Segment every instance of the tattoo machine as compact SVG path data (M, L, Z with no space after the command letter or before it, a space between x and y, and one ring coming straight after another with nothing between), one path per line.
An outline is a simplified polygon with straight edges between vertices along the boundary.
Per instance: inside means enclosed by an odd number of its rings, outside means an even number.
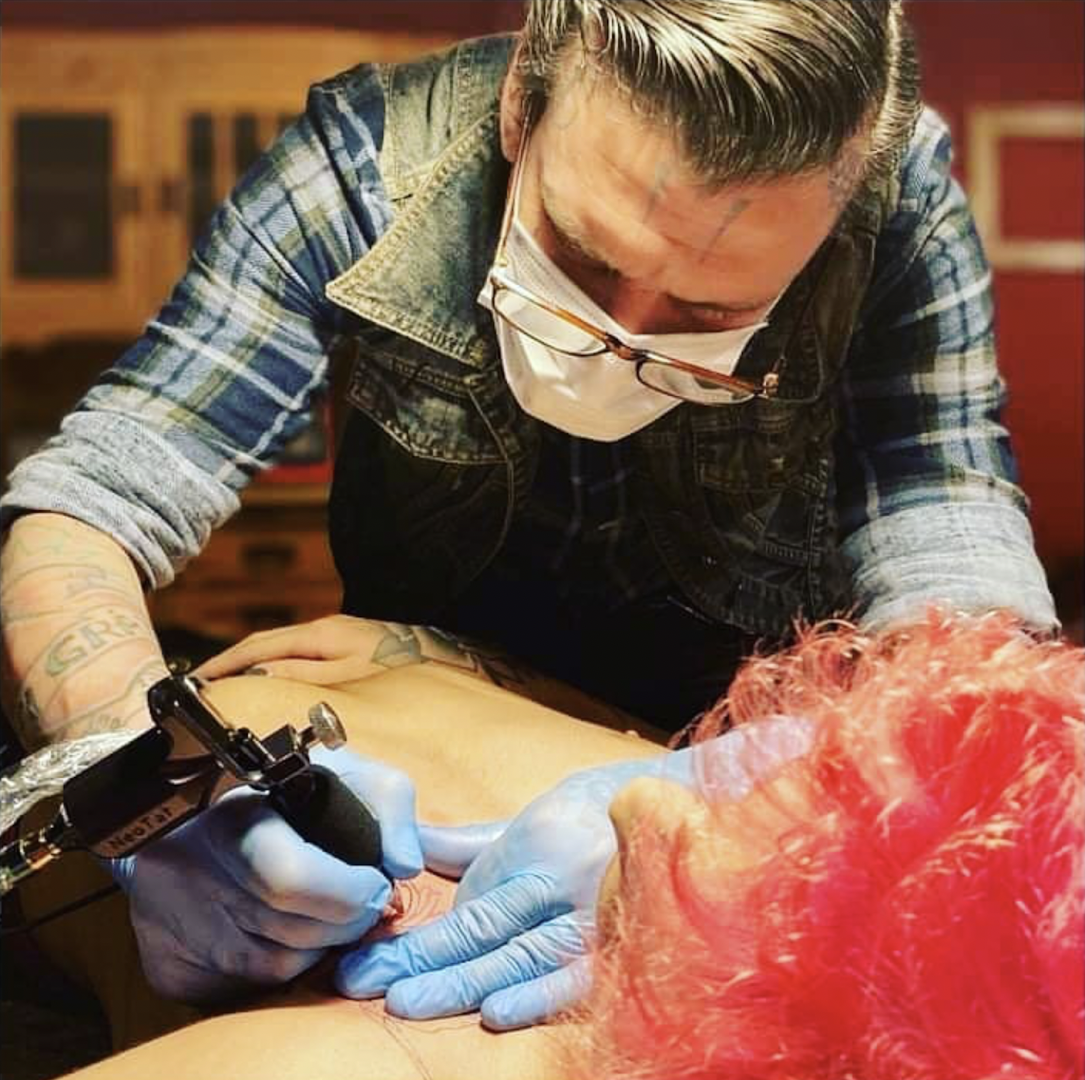
M333 771L309 761L308 750L317 742L333 750L347 741L343 726L330 706L319 702L308 711L308 727L300 732L288 722L262 740L246 728L235 728L203 698L200 679L173 673L148 689L148 703L154 726L69 777L51 798L55 803L51 822L0 849L0 896L69 850L84 849L108 858L124 857L196 816L229 790L245 784L267 794L272 804L303 838L351 865L381 865L380 829L375 816Z

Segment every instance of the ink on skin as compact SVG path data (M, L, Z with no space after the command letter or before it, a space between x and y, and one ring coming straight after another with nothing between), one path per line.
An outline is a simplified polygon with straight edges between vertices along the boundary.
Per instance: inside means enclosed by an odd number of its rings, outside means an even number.
M722 237L730 226L751 204L751 200L741 197L734 200L717 229L708 240L702 250L700 262L704 262L710 251Z
M63 732L67 737L122 729L132 720L144 712L146 708L144 693L164 675L164 668L159 660L153 659L142 665L119 694L90 706L55 729L55 733ZM129 700L132 704L126 713L122 707Z

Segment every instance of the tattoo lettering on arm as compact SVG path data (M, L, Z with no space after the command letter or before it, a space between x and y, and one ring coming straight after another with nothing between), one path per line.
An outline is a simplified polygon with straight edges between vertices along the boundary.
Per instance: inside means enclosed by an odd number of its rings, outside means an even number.
M100 610L96 617L84 619L66 630L52 642L46 653L44 669L46 674L55 678L68 674L96 658L104 652L124 644L137 637L153 637L149 627L129 611L111 606Z
M12 525L3 543L0 612L3 628L4 700L27 750L35 749L58 736L146 723L141 694L132 688L132 680L147 672L165 674L165 665L148 614L136 565L112 537L76 519L57 514L35 513L18 518Z
M98 715L98 725L106 722L100 716L107 700L119 702L133 690L130 679L125 691L116 697L116 684L134 669L140 678L149 670L164 675L166 671L152 627L139 611L116 604L105 604L85 610L74 620L51 630L44 648L28 668L22 683L22 697L32 688L38 714L33 717L23 710L23 739L33 743L42 741L43 736L50 738L74 725L84 728ZM134 719L138 706L134 705L122 711L109 710L109 727ZM95 673L94 666L104 660L109 665ZM110 697L103 701L101 688L104 684ZM37 729L35 738L30 738L35 724Z

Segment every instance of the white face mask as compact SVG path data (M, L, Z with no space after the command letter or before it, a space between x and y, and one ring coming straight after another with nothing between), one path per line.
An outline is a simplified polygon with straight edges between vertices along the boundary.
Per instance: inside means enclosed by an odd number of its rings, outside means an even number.
M525 335L495 314L494 319L506 379L519 405L531 416L572 435L609 443L636 432L683 402L647 387L637 380L635 363L605 354L581 358L554 350ZM676 357L723 374L732 374L747 343L766 322L721 332L669 334L631 334L604 311L547 257L529 233L514 219L505 247L510 277L532 291L618 337L632 347ZM721 388L707 386L686 375L680 375L682 396L707 404L732 402L732 394ZM477 299L492 310L489 280Z

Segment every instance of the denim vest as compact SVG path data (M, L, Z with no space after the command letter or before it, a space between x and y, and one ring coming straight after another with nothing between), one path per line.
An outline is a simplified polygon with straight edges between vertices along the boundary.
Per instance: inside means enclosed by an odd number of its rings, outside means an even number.
M358 316L355 359L347 395L353 410L336 466L329 520L332 547L345 587L345 611L408 622L431 622L492 560L531 489L539 451L539 423L520 410L504 378L490 312L475 302L492 262L509 177L498 136L498 97L513 43L506 37L465 42L443 55L380 69L386 108L380 171L397 216L370 252L326 287L329 298ZM838 551L833 496L833 441L839 410L835 389L872 268L875 242L893 193L863 189L846 208L838 227L776 305L769 324L748 345L737 372L757 376L779 362L779 396L725 407L681 405L628 439L633 470L631 496L672 579L693 605L712 619L754 634L783 638L797 616L819 619L848 605L848 578Z

